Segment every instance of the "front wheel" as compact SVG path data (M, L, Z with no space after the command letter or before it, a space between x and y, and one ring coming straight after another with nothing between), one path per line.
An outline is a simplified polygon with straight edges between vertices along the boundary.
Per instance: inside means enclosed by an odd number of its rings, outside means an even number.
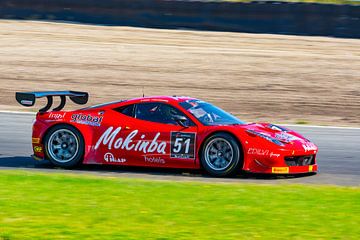
M57 125L51 129L47 134L44 140L46 154L49 160L56 166L62 167L69 168L73 167L77 165L81 162L84 152L84 141L82 137L80 132L75 128L69 125Z
M201 157L201 163L204 168L210 175L218 177L224 177L233 175L239 171L239 167L242 161L241 160L242 158L239 144L234 137L229 134L225 133L216 133L210 137L206 140L203 146Z

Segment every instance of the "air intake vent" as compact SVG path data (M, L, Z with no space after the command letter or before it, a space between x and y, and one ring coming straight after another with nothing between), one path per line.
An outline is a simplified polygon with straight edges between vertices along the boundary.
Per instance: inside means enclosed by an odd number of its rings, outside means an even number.
M285 157L285 161L288 166L303 166L312 165L314 164L315 156L316 155L309 155L305 156L299 156Z

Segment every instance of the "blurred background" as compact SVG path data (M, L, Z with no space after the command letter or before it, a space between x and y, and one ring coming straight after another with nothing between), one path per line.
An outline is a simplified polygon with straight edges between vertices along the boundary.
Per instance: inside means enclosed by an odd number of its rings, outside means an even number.
M273 121L283 123L352 126L360 126L360 2L356 0L243 1L104 0L81 0L77 1L65 0L0 0L0 45L0 110L22 110L13 99L14 91L68 89L90 91L90 104L141 96L143 88L146 95L188 95L206 100L216 104L246 121Z
M359 239L360 233L360 147L360 2L356 0L213 1L131 0L0 0L0 240L67 239L323 239ZM46 161L38 162L32 159L31 128L35 115L15 111L36 111L40 107L24 108L17 104L14 97L16 91L38 91L42 90L76 90L90 92L90 104L149 95L185 95L199 98L217 105L248 122L258 121L297 124L290 126L319 145L318 163L320 171L317 175L287 176L263 176L244 174L235 178L209 178L200 171L90 166L69 170L55 168ZM79 108L69 102L65 109ZM39 99L38 107L46 104ZM330 125L325 127L308 125Z

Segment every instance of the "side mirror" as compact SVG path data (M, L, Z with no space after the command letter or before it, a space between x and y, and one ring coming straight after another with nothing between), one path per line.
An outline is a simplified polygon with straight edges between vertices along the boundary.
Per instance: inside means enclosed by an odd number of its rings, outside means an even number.
M189 120L184 116L180 115L175 115L174 117L173 115L173 118L180 126L184 127L188 127L187 123L185 123Z

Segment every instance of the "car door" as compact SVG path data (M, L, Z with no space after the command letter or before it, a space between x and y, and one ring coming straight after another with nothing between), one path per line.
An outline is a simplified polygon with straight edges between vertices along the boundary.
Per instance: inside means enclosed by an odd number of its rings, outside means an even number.
M138 157L137 157L139 165L162 167L191 168L195 167L196 149L197 126L183 113L175 107L167 103L161 102L144 102L135 105L134 114L134 122L139 132L141 132L141 141L140 146L148 144L148 146L140 149ZM186 119L182 125L175 119L180 116L185 119Z
M107 111L100 127L94 133L94 142L93 151L95 155L96 163L123 165L137 165L137 158L138 154L134 150L138 141L142 138L138 133L136 122L134 122L133 114L134 104L130 104L120 108Z

